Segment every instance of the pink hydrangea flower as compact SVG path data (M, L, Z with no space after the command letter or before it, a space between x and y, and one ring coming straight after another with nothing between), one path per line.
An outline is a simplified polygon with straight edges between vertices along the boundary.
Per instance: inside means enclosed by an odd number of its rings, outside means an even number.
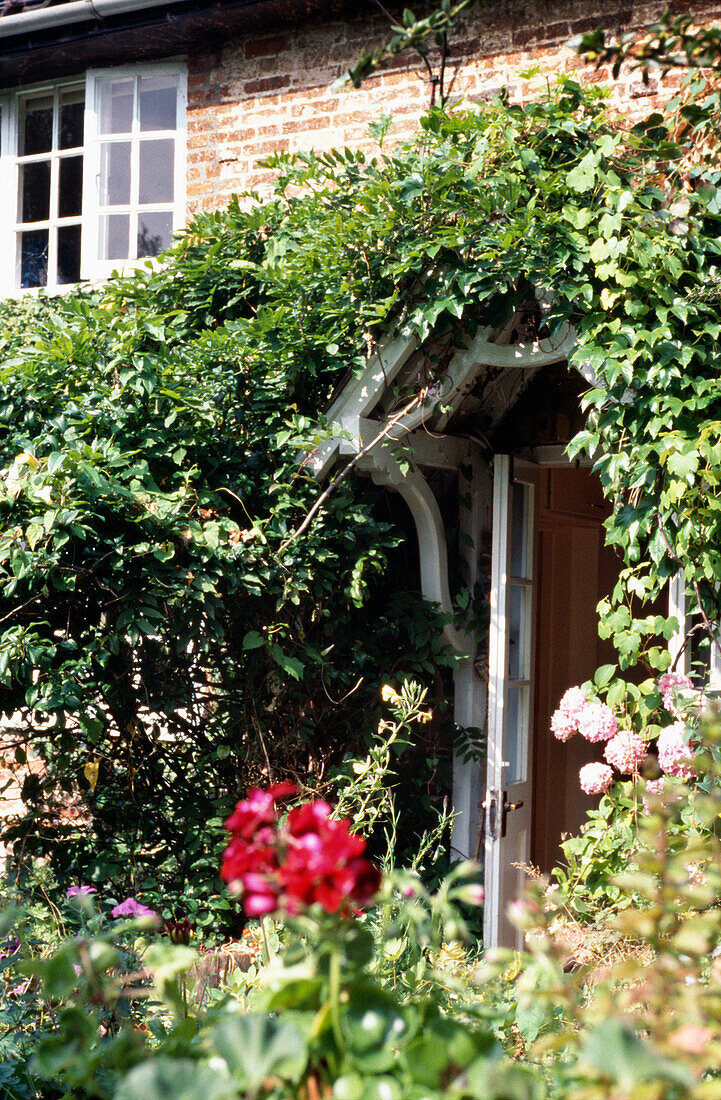
M622 774L636 774L647 754L646 745L640 736L634 732L628 731L619 731L607 744L604 753L606 760Z
M657 685L658 689L662 696L664 706L671 714L678 715L678 707L676 703L676 693L681 694L689 691L693 691L693 686L690 680L685 675L674 672L670 672L662 675L659 679Z
M559 708L552 714L550 727L553 734L558 740L565 742L578 730L578 723L577 718L569 716Z
M578 718L578 729L582 736L587 740L594 743L609 740L617 734L617 721L612 711L605 703L597 702L587 703Z
M558 709L553 713L551 720L551 731L558 740L567 741L578 729L578 723L579 717L587 703L586 693L579 686L574 686L566 690L560 701Z
M605 793L613 782L613 772L610 766L594 762L581 767L579 774L580 785L583 791L591 796Z
M658 778L660 779L646 781L645 794L642 804L645 813L650 813L653 807L649 799L653 798L656 799L662 795L665 785L665 777Z
M574 686L566 690L559 703L559 710L571 718L579 716L587 704L587 697L585 692L580 686Z
M694 754L684 740L685 726L682 721L677 721L659 732L657 746L659 765L667 774L684 779L689 779L695 775L695 771L688 763L689 758Z

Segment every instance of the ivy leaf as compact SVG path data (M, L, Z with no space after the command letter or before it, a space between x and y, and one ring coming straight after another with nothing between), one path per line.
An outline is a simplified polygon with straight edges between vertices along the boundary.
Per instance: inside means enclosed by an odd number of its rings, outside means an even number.
M699 459L698 451L692 450L686 453L675 451L671 452L667 459L667 466L670 472L681 478L687 479L698 469Z
M592 188L596 180L597 168L596 155L590 150L582 159L577 166L568 173L566 177L566 184L572 191L580 193L586 192Z

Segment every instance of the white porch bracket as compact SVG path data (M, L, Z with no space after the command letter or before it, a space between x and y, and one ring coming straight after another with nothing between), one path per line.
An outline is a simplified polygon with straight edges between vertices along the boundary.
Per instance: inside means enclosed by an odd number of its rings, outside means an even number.
M388 487L399 493L409 507L416 529L419 547L421 580L421 590L425 599L439 606L442 612L453 617L453 608L448 583L448 553L445 529L439 505L431 488L419 469L404 471L387 446L381 443L360 460L358 467L369 474L376 485ZM447 622L443 628L444 639L457 652L467 657L473 653L473 643L468 634Z

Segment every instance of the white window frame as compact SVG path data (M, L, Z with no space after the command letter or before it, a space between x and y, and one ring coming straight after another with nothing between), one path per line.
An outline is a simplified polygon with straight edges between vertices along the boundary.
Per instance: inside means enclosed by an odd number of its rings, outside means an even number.
M672 658L672 667L676 672L686 675L692 675L690 647L686 644L687 638L686 630L688 601L684 574L680 571L669 581L669 615L676 618L680 628L670 639L668 648ZM709 653L709 660L707 690L716 693L721 692L721 654L717 646L711 645Z
M187 106L187 65L182 59L90 70L83 75L27 85L0 94L0 192L4 200L0 205L0 297L18 297L40 293L55 294L71 291L76 284L56 284L51 281L47 287L24 288L17 286L18 254L17 224L19 173L18 153L19 137L18 117L21 100L29 95L55 94L58 89L85 84L84 143L76 150L83 155L83 196L79 220L82 227L81 262L81 283L101 283L116 272L121 274L154 261L152 257L105 261L98 259L100 148L97 131L96 84L100 78L172 75L178 78L176 126L173 132L175 140L174 195L172 204L156 204L172 210L172 228L174 233L184 227L186 214ZM137 138L132 146L137 157ZM51 226L56 221L51 207Z
M98 258L99 246L99 227L101 210L99 201L101 136L99 135L97 89L99 82L109 77L118 79L168 75L178 77L177 109L175 135L174 197L172 203L156 205L167 207L173 214L173 233L182 229L185 223L186 196L187 98L187 68L184 63L169 62L123 66L89 71L86 78L85 130L86 169L84 175L83 216L83 237L81 261L81 277L94 282L108 279L114 271L123 273L147 262L149 257L131 258L127 260L103 260ZM132 130L127 139L131 141L132 175L137 176L137 160L139 153L139 132L137 124L137 109L134 109ZM144 140L152 140L154 136L167 137L168 131L149 131L144 134ZM139 210L139 203L131 201L123 210L133 215Z

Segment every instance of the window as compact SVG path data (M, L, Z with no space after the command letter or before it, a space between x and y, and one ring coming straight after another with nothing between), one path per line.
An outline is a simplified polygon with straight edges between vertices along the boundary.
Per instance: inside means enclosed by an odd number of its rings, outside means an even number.
M84 80L19 91L1 104L0 182L4 194L13 196L4 213L6 238L3 290L9 293L31 288L58 289L84 279L97 280L144 257L154 256L171 243L172 233L184 223L185 71L178 63L89 72Z

